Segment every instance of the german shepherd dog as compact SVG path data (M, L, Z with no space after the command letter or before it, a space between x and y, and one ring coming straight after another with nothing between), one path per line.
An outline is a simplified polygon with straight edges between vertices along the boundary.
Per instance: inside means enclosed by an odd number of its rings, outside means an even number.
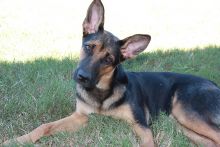
M94 113L110 116L127 121L131 126L135 132L140 138L142 146L154 147L154 144L152 132L149 126L151 118L157 118L159 112L164 112L173 117L179 123L186 135L195 143L199 145L210 146L220 146L220 90L217 85L210 81L202 78L190 75L166 72L125 72L122 67L121 62L134 57L144 50L148 45L151 39L150 35L137 34L124 39L120 40L109 32L104 30L104 8L101 0L93 0L88 9L86 17L83 23L83 33L81 54L79 63L74 73L73 77L76 82L76 96L77 100L76 107L76 111L70 116L54 122L43 124L29 133L15 139L17 141L21 143L31 142L34 143L42 137L50 135L62 131L75 131L87 124L89 114ZM10 142L10 140L5 142Z

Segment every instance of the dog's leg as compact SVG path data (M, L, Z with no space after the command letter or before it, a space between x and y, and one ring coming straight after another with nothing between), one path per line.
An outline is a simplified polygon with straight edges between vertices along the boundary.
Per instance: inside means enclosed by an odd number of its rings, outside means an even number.
M141 141L141 145L139 146L144 147L154 147L153 135L150 129L149 128L143 127L140 125L136 123L133 125L133 128L136 134L140 137Z
M188 129L179 123L175 119L172 115L169 116L177 122L176 125L177 123L177 128L181 130L185 136L187 136L191 141L191 142L197 146L203 145L209 147L216 147L216 144L211 140L204 136L202 136L196 133L189 129Z
M77 131L80 127L86 126L86 125L88 121L88 115L96 110L92 109L87 105L81 101L77 99L76 106L76 111L71 115L62 119L52 122L44 124L43 124L35 129L29 133L19 137L15 139L9 140L4 142L3 144L6 145L12 142L16 141L20 143L34 143L42 137L45 136L49 136L54 134L58 132L66 131L71 132Z
M188 112L184 110L184 106L179 102L175 102L177 103L173 104L172 114L177 121L179 123L184 127L191 131L192 132L196 132L194 133L201 135L199 136L203 136L209 140L213 141L218 146L220 146L220 131L215 129L209 125L204 121L197 116L197 114L192 113L188 113ZM208 142L204 144L208 144ZM191 139L193 139L192 136ZM196 138L195 141L197 140ZM199 142L198 143L199 145Z
M121 119L129 123L132 127L134 131L141 140L141 146L144 147L154 147L153 135L152 134L151 130L148 128L139 124L134 118L134 116L131 108L130 105L126 104L125 104L113 109L106 111L101 112L101 114L114 117L114 118Z
M89 109L91 108L79 100L77 100L76 107L76 112L75 112L71 115L62 119L52 122L44 124L43 124L35 129L29 133L19 137L18 138L6 141L3 143L6 145L14 141L16 141L20 143L33 143L40 139L41 137L45 136L49 136L54 134L58 132L65 131L73 132L77 130L81 127L86 126L88 119L88 114L92 113L93 111L93 109Z
M57 121L52 122L44 124L43 124L35 129L29 133L19 137L14 140L20 143L33 143L40 139L41 137L45 136L49 136L58 132L63 131L75 131L82 126L85 125L88 119L87 115L78 113L79 112L76 112L72 114L72 115L65 118L61 119ZM11 140L4 142L4 144L8 144L13 141Z
M190 130L182 126L180 126L182 131L183 131L184 135L186 135L192 142L198 146L203 145L206 147L216 147L217 145L211 140L192 131L193 130Z

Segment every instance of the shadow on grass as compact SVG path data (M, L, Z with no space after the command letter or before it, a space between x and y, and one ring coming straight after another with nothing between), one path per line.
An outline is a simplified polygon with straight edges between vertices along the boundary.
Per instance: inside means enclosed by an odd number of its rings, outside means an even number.
M24 134L43 123L59 119L72 113L75 108L75 94L74 89L75 85L72 79L72 72L75 68L77 64L77 58L65 58L62 60L58 60L49 58L47 59L37 59L33 61L22 63L14 63L0 62L0 133L0 143L5 140L14 136ZM196 49L188 51L178 50L162 51L158 51L150 53L145 53L132 60L127 61L123 63L126 70L133 71L167 71L194 74L207 78L220 84L220 47L207 47L203 49ZM96 125L102 120L97 119L95 128L100 127L100 125ZM82 133L82 136L76 138L84 137L88 134ZM95 139L96 135L94 135L94 138L88 138L93 140L100 141ZM113 137L112 143L117 138ZM108 136L105 140L109 142ZM122 128L122 133L126 134ZM176 141L176 145L181 144ZM111 136L115 136L113 132ZM131 144L136 144L132 142Z

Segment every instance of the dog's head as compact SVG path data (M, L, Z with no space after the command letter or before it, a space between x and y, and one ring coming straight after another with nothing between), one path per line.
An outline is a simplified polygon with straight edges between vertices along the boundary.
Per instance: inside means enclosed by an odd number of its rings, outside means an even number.
M80 59L78 66L74 74L74 80L88 90L96 88L103 89L108 89L115 69L118 64L127 59L134 57L145 49L148 45L150 41L151 37L148 35L137 34L124 39L120 40L112 34L104 30L104 8L101 0L93 0L88 9L86 18L83 23L83 38Z

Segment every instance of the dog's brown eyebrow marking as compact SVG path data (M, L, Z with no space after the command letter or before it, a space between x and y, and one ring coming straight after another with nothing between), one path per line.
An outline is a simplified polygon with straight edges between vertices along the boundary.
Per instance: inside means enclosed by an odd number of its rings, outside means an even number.
M84 44L91 45L95 45L94 49L96 52L100 52L105 51L105 49L102 42L98 40L92 40L87 42Z

